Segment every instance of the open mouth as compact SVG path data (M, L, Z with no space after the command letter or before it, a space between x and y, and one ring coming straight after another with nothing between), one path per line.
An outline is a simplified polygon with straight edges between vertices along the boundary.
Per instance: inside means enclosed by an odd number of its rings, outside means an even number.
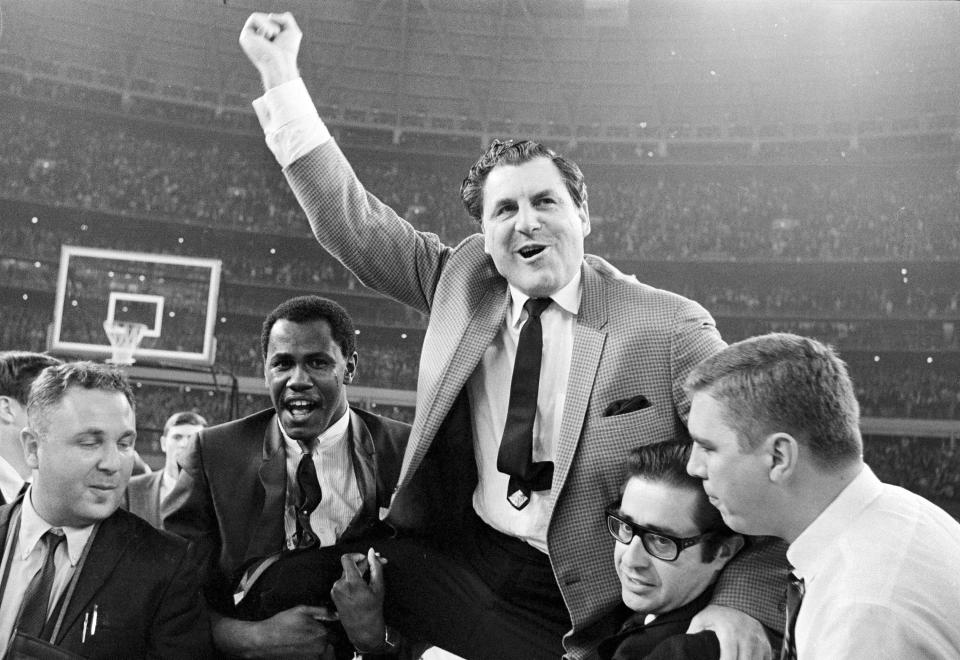
M305 419L319 406L314 402L303 400L285 401L284 408L294 420L300 420Z
M533 258L541 253L545 250L545 246L535 245L526 246L518 250L518 252L522 258L527 259Z

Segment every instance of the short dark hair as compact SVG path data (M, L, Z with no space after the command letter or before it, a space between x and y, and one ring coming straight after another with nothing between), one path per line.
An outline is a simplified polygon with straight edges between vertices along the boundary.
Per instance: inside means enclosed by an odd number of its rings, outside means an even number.
M42 370L49 366L61 364L59 359L45 354L26 351L1 351L0 356L0 396L11 397L22 405L26 406L31 383Z
M183 411L172 414L167 420L163 429L164 437L172 427L180 425L192 425L196 426L207 427L208 423L203 416L191 411Z
M853 385L844 363L831 347L813 339L789 333L771 333L734 343L698 364L688 376L685 385L691 395L703 391L725 407L725 423L738 432L741 449L755 449L770 433L787 432L809 448L811 455L822 467L836 467L862 456L862 440L859 427L859 408Z
M631 478L642 478L653 482L664 483L682 489L694 492L697 496L693 519L700 533L710 535L702 541L702 561L707 563L715 559L725 540L738 535L725 524L719 510L710 504L700 479L689 474L686 469L691 450L691 443L687 440L669 440L640 446L632 450L626 460L626 475L621 494Z
M485 152L471 168L460 189L461 200L470 216L482 224L483 196L483 188L486 178L493 169L500 165L519 165L538 158L549 158L560 171L571 198L579 209L587 200L587 190L583 175L576 163L540 143L529 140L505 140L494 139Z
M356 335L353 320L344 308L335 301L315 295L309 295L291 298L277 306L266 318L262 326L261 338L262 358L266 360L270 335L272 328L278 320L286 320L296 323L304 323L323 319L330 325L332 336L343 352L344 357L348 359L356 350Z
M41 371L32 384L27 403L27 414L30 427L39 432L46 430L46 421L49 410L60 403L70 387L121 393L128 401L132 410L135 411L135 400L133 391L125 375L119 368L90 361L81 361L52 365Z

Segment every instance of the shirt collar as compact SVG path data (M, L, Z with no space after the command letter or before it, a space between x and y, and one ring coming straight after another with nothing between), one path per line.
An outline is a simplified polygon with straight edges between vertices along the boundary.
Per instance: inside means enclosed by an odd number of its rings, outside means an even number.
M350 410L349 406L343 415L335 421L317 437L315 445L315 451L322 451L328 449L343 440L346 436L349 426L350 418L349 414ZM284 429L278 418L278 425L283 436L288 449L303 452L302 446L300 442L289 437Z
M787 557L797 577L808 580L815 576L821 566L830 560L830 553L825 551L860 515L865 508L882 493L883 484L866 464L862 470L797 538L788 548Z
M23 479L17 471L8 461L0 456L0 490L6 502L12 502L17 498L24 483Z
M577 269L576 273L569 283L550 296L554 303L572 315L576 315L579 310L582 290L581 285L582 277L581 270ZM511 297L510 318L510 325L515 328L521 323L523 306L530 297L510 283L509 288Z
M21 509L21 515L20 532L18 540L18 550L23 561L28 557L42 537L53 526L41 518L32 504L32 497L33 485L25 493ZM71 566L76 566L79 561L85 546L93 530L94 524L83 527L77 527L63 526L59 528L65 533L67 550Z

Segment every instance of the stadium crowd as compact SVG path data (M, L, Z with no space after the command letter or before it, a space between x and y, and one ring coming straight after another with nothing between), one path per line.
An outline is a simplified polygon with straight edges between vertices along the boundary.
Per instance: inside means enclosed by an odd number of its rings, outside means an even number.
M832 172L821 169L747 168L616 168L596 173L589 193L594 229L590 242L592 251L618 258L754 260L771 259L951 259L960 248L957 201L960 190L953 168L935 161L919 167L885 168L848 166ZM306 228L300 211L259 140L164 130L142 122L105 122L81 115L61 115L10 108L5 112L0 137L7 146L0 158L0 195L91 209L170 218L182 223L303 237ZM474 230L453 194L438 193L458 188L441 161L430 163L379 153L372 158L355 158L358 174L382 200L401 211L419 227L436 233L452 244Z
M220 313L257 317L264 305L244 295L231 295L229 285L252 284L331 293L365 291L353 275L310 246L307 258L280 258L264 249L266 243L306 237L306 222L247 117L241 115L233 128L252 129L248 141L234 133L169 131L125 116L109 122L52 105L36 112L5 108L0 126L0 198L96 212L82 228L6 221L0 231L0 270L5 288L50 292L62 244L209 257L213 248L225 263ZM703 166L678 173L668 167L608 168L591 180L590 201L594 228L587 247L627 265L645 260L773 260L950 259L960 247L957 180L952 171L939 165L920 175L910 168L849 167L827 175L810 170L774 171ZM704 304L719 320L722 333L730 341L767 331L790 331L817 337L847 351L958 350L954 328L960 295L954 287L850 283L831 289L779 283L684 281L675 290ZM414 156L376 154L353 158L362 180L388 204L404 211L411 221L453 243L475 230L450 190L456 187L441 165L432 170ZM888 370L852 367L865 416L960 419L960 382L951 371L928 365ZM417 350L390 341L361 345L360 383L405 389L415 388ZM17 301L3 303L5 321L0 333L3 346L42 350L50 311ZM247 337L228 326L218 329L218 363L236 375L262 376L262 359ZM95 93L39 81L26 86L7 79L7 93L90 107ZM171 388L146 388L139 392L154 414L143 419L146 428L161 428L163 410L189 408L194 393ZM920 484L927 465L951 465L953 449L939 462L924 443L925 452L874 450L873 460L895 467L914 454L924 455L908 482ZM146 233L120 230L126 217L159 222L169 233L200 232L199 239L159 244ZM420 315L372 306L357 318L374 326L423 327ZM179 106L140 104L132 113L185 122L210 118L203 109L176 115ZM219 397L202 411L212 421L226 418L225 404ZM254 410L264 402L242 395L241 409ZM937 495L953 494L950 485L936 486ZM100 106L111 111L115 99L105 98ZM408 419L411 411L398 409L393 412ZM881 320L898 320L895 330ZM942 477L930 483L953 483Z

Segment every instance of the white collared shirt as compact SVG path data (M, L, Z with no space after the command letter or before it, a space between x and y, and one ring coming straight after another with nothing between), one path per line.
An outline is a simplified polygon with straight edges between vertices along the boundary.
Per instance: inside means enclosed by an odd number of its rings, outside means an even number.
M27 587L35 574L41 569L44 559L44 545L40 539L52 526L41 518L32 505L32 487L26 492L20 512L20 529L11 552L7 551L13 539L9 539L5 547L4 560L0 568L0 575L5 571L7 562L11 562L8 578L0 604L0 655L4 652L11 636ZM55 557L56 574L51 591L50 605L54 604L66 588L95 526L90 525L85 527L61 527L66 538L58 547Z
M523 307L529 296L510 286L511 303L504 323L485 353L467 385L471 404L475 454L480 479L473 496L473 505L479 517L496 530L525 541L543 552L547 552L546 532L554 502L551 491L534 491L526 507L518 511L506 500L509 476L497 470L497 458L509 408L510 388L520 331L528 316ZM560 430L572 353L573 337L581 294L581 277L579 269L574 279L552 296L553 302L542 312L543 347L536 415L533 431L533 461L553 461Z
M322 493L321 502L310 515L310 524L320 541L322 547L333 546L361 509L363 504L354 468L348 435L350 431L350 412L348 408L346 413L333 423L319 436L314 444L312 455ZM286 453L287 490L284 523L287 546L292 548L296 531L296 514L294 505L298 491L296 473L303 451L299 442L288 437L281 424L280 429L284 438Z
M10 503L14 501L18 496L25 482L16 469L5 459L0 456L0 490L5 502Z
M805 592L796 623L797 656L803 660L942 658L960 658L960 525L939 507L907 490L881 482L867 466L788 548L787 556L797 576L804 580Z

